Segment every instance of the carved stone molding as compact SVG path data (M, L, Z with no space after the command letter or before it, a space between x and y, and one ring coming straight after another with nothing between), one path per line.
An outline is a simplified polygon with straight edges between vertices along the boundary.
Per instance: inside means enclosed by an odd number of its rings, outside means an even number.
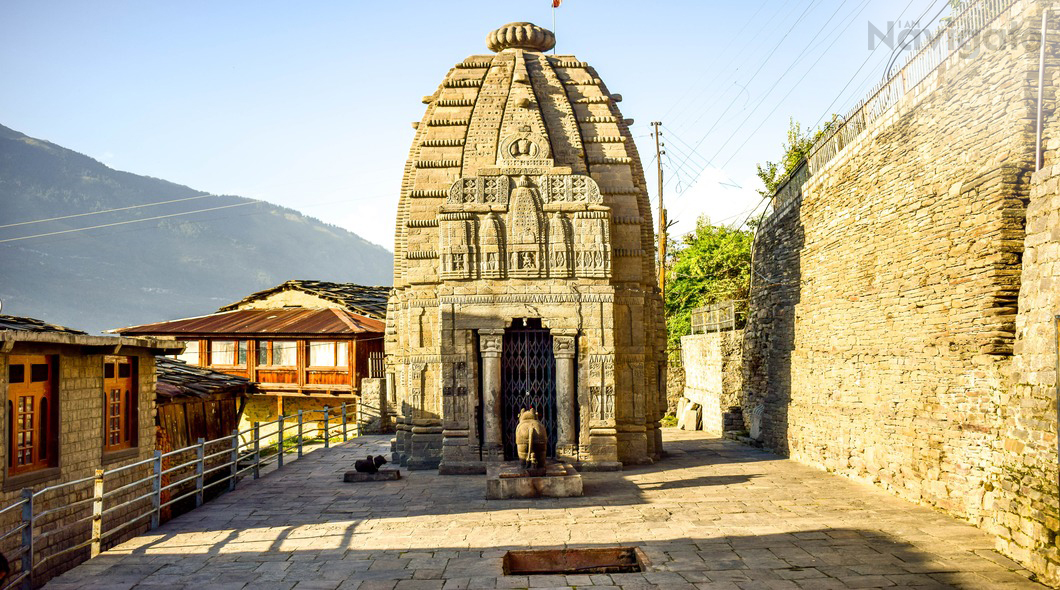
M504 330L490 329L482 329L478 331L480 342L480 352L483 357L488 357L499 358L502 352L503 344L503 338Z
M441 296L440 301L444 304L508 304L512 303L539 304L580 303L610 303L614 301L614 296L610 294L518 294L516 295L463 295Z
M561 330L552 330L553 342L553 350L555 358L574 358L576 352L575 347L575 337L573 334L569 335L560 335Z

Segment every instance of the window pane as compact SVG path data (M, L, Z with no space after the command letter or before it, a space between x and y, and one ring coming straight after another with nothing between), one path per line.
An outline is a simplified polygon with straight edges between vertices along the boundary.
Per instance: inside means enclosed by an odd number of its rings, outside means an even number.
M235 361L236 341L210 341L210 363L213 365L234 365Z
M128 363L122 363L118 365L118 374L119 378L126 378L130 377L131 373L131 365Z
M348 342L337 342L337 348L336 355L337 357L336 366L344 367L348 366Z
M49 368L47 364L31 364L31 382L43 382L48 380L49 376Z
M198 365L199 361L199 341L185 341L184 343L186 347L184 352L177 356L177 359L193 365Z
M25 366L22 364L13 364L9 366L9 383L22 383L25 379Z
M292 341L274 341L272 345L273 351L272 360L272 364L276 366L296 366L296 342Z
M335 342L309 342L309 362L310 366L326 366L328 367L335 366Z
M257 365L268 365L268 358L267 354L268 348L268 341L259 341L256 343L257 355Z
M115 374L114 367L114 363L110 362L104 363L105 374L105 378L110 379L114 378Z
M238 341L237 358L237 365L247 365L247 341Z

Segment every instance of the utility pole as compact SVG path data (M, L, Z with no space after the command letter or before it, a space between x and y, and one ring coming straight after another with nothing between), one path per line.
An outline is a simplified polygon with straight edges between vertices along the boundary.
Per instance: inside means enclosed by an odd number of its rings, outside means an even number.
M658 274L658 281L661 298L665 301L665 269L667 233L666 211L663 206L663 174L661 156L666 153L661 148L660 138L661 134L660 128L661 122L656 120L650 124L655 127L656 158L657 164L658 188L658 241L658 257L659 263Z

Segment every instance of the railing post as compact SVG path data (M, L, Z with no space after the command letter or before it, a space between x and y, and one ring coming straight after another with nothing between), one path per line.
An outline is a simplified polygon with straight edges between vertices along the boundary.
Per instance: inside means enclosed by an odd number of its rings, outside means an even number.
M162 476L162 457L163 453L157 450L154 452L153 475L152 513L150 525L151 530L157 528L160 523Z
M195 480L196 488L195 503L196 507L200 507L203 503L204 477L205 440L200 437L197 442L196 453L197 454L195 468L195 472L196 476Z
M324 445L325 449L329 448L330 430L330 412L329 408L326 404L323 409L325 426L324 431Z
M93 491L93 513L92 511L91 543L90 556L95 557L99 555L101 548L102 527L104 491L104 476L105 470L96 468Z
M283 445L285 429L284 420L282 413L278 419L278 431L277 454L277 469L282 468L284 461L284 449Z
M260 476L260 433L259 422L254 421L253 425L254 463L253 472L253 479L258 479Z
M232 445L230 457L230 473L228 489L231 493L235 488L237 472L238 472L239 446L239 431L238 427L232 430Z
M342 429L343 437L344 442L348 441L347 420L347 403L343 402L341 406Z
M298 412L298 440L297 455L300 459L303 455L303 433L304 423L303 410L299 409Z
M27 590L32 589L32 575L34 556L33 534L34 522L34 513L33 490L29 488L23 488L21 494L24 503L22 509L22 520L21 545L22 549L21 566L22 572L26 574L22 582L22 587Z

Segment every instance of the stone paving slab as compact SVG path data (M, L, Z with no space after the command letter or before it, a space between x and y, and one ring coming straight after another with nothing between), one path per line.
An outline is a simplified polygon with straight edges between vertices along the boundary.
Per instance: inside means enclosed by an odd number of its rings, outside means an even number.
M585 497L526 500L485 500L485 476L441 476L431 472L404 472L402 481L343 484L342 477L357 458L387 452L388 438L370 435L305 457L256 481L242 481L237 489L148 533L118 546L50 581L47 590L115 589L394 590L466 590L484 588L639 588L752 590L883 588L1042 588L1024 568L994 552L992 538L969 525L875 489L735 443L670 429L663 431L669 456L657 464L617 472L584 474ZM651 561L649 572L601 575L502 576L501 563L505 549L601 547L639 545Z

